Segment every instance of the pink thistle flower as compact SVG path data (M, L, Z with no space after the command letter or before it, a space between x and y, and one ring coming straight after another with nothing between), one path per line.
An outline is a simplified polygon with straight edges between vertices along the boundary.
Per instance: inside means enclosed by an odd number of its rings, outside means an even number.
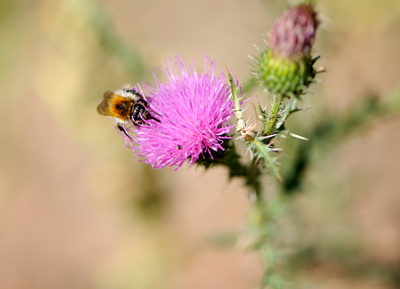
M151 164L155 168L161 168L175 165L177 170L187 160L189 164L194 164L202 155L203 159L208 156L213 158L213 152L224 151L223 143L234 126L226 122L233 116L233 103L231 99L230 85L226 84L224 75L221 71L220 77L215 75L216 63L206 57L204 72L199 74L195 71L195 62L187 68L178 55L175 61L171 61L166 70L167 79L166 83L161 83L155 75L157 86L153 88L146 88L149 93L147 98L151 111L157 114L158 121L152 119L147 121L147 125L136 126L132 134L132 140L127 139L136 155L144 159L144 162Z

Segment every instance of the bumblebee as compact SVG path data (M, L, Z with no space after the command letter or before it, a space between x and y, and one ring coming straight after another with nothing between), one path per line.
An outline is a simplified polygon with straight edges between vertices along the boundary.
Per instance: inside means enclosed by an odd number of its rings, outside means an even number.
M137 126L146 124L146 120L153 119L159 122L161 122L150 113L158 114L150 110L147 102L140 93L133 89L127 89L123 88L114 92L110 91L106 91L103 96L103 101L98 105L97 110L99 114L113 117L117 125L118 129L131 139L124 125L131 123Z

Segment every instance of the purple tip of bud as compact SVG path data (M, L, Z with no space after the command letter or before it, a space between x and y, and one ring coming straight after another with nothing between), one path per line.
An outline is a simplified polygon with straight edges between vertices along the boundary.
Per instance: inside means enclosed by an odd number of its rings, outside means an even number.
M316 35L316 31L319 24L317 17L317 14L314 9L313 5L305 4L301 4L291 8L282 14L276 21L270 35L270 47L273 52L282 56L289 58L301 57L310 53Z

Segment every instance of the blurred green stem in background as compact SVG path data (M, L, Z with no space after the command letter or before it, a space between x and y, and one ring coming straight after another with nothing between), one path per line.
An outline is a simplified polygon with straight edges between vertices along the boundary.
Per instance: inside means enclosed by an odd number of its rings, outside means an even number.
M145 79L150 73L143 56L142 52L138 49L129 45L127 41L119 36L112 23L105 12L100 5L88 0L84 1L72 0L65 0L72 4L81 14L91 26L100 45L106 53L117 56L119 60L131 75L135 77L135 81L138 82Z
M304 180L303 176L305 172L312 164L311 161L314 150L328 149L339 142L344 140L350 134L355 133L378 119L400 111L400 88L397 88L386 97L380 97L374 94L370 94L363 98L360 102L347 111L339 115L330 112L321 114L321 118L308 134L309 141L302 142L293 158L295 159L287 164L290 166L285 171L281 189L284 194L291 195L297 192L301 192L302 182Z

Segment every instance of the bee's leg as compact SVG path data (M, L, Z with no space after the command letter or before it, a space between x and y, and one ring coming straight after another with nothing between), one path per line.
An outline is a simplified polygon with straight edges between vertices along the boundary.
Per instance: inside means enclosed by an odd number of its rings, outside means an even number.
M135 119L132 115L131 119L134 125L139 126L140 124L144 124L143 123L141 119L139 123L136 119L135 121Z
M124 126L123 126L119 124L117 126L120 131L125 135L132 140L132 138L127 131Z
M159 116L163 116L162 115L153 111L149 110L149 112L153 113Z
M161 121L151 115L149 111L144 111L144 112L140 114L140 117L144 120L152 119L158 122L159 122Z
M135 91L133 92L136 96L140 97L138 98L140 99L147 104L147 103L143 98L143 97L139 92Z
M148 111L155 114L159 116L163 116L162 115L157 113L153 111ZM155 119L152 115L151 118L159 122L160 122L156 117Z
M146 119L147 120L151 118L150 114L146 111L143 111L145 112L139 114L139 115L141 119L141 123L143 124L150 125L146 123Z
M151 115L151 119L152 119L160 123L162 122L156 118L152 116ZM158 115L159 115L159 114L158 113ZM160 114L160 116L161 116L161 115Z
M149 113L150 114L150 118L160 123L161 123L161 121L154 117ZM158 116L162 116L160 114L153 112L154 113L158 115Z

